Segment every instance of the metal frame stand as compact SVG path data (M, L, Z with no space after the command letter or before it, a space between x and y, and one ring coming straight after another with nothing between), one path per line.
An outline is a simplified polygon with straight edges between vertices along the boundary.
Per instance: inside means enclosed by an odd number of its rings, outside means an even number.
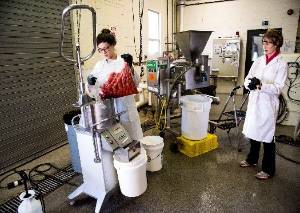
M74 191L67 198L73 201L70 202L71 206L75 201L72 199L74 199L83 193L95 198L97 201L95 209L96 213L100 212L101 207L105 198L108 193L118 186L117 174L113 164L113 153L105 150L98 145L103 143L101 143L101 135L97 133L94 135L86 131L81 131L78 129L74 131L76 131L81 165L83 178L83 183ZM96 137L99 152L100 162L94 157L96 155L90 154L95 152L94 145L94 138L92 137Z
M239 125L244 118L245 118L246 112L242 110L248 98L249 94L249 91L242 101L242 103L239 109L236 109L236 105L235 100L236 90L237 90L242 87L240 86L236 86L238 87L233 88L225 103L225 105L220 114L217 120L209 120L210 129L210 133L214 133L215 132L217 128L219 128L223 130L226 130L228 137L230 137L229 134L231 130L231 129L236 128L236 132L237 148L240 153L241 150L241 146L240 148L241 143L239 135L240 135L239 130ZM233 107L233 111L226 111L226 109L231 99L232 99ZM224 115L227 118L223 119Z

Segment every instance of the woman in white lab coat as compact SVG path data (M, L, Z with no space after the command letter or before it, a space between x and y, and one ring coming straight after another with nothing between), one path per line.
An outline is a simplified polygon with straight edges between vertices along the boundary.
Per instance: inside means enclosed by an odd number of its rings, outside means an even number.
M277 117L279 106L279 96L285 84L287 76L287 65L280 56L280 48L283 43L283 36L277 31L269 28L263 37L263 46L265 54L257 59L253 64L245 80L244 85L250 92L248 104L245 121L243 129L243 134L250 139L251 147L246 159L240 163L240 167L248 167L257 165L259 157L260 144L263 143L264 151L262 162L262 171L256 174L256 178L264 180L272 177L275 173L275 148L274 137Z
M95 66L93 70L88 77L88 85L103 85L107 80L110 74L114 72L122 70L126 61L132 67L132 57L128 54L122 55L122 57L118 56L115 49L116 39L109 29L103 29L97 37L97 47L99 52L104 56L104 60L99 61ZM122 114L120 118L120 122L126 129L133 140L142 140L143 134L141 127L140 120L133 94L125 97L115 98L115 107L117 112L121 112L126 111L126 113ZM140 80L138 74L134 72L134 79L136 86Z

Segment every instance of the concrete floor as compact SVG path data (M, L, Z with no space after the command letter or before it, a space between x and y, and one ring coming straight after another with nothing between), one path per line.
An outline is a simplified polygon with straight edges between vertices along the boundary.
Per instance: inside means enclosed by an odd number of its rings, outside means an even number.
M276 155L276 173L273 178L265 181L258 180L253 176L260 170L261 164L254 168L239 168L239 162L245 158L249 148L247 141L240 135L243 151L237 152L237 142L233 130L230 141L227 134L221 130L217 130L216 135L218 136L219 148L215 150L197 157L191 158L179 153L170 152L169 145L176 139L171 133L165 133L165 146L163 152L163 169L157 172L147 172L148 187L145 193L135 198L128 198L124 196L117 189L104 203L100 212L280 212L284 213L291 212L300 212L300 170L299 165L286 160ZM96 200L84 195L77 200L74 205L70 206L67 197L76 187L66 184L45 197L46 211L55 213L62 212L82 213L94 212ZM40 163L50 162L60 167L64 167L70 163L68 146L67 145L22 167L28 169ZM299 161L300 157L300 148L278 143L275 148L286 156ZM1 190L0 204L19 193L18 188L14 190ZM277 134L292 134L293 129L289 127L278 126ZM222 108L221 105L213 105L210 117L215 119ZM80 175L72 179L72 183L80 184L82 180ZM158 131L154 129L145 132L145 135L157 135ZM141 113L141 120L148 118ZM224 97L220 102L224 102Z

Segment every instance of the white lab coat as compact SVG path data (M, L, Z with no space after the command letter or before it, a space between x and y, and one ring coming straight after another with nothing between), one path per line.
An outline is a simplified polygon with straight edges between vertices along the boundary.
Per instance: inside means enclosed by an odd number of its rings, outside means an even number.
M143 134L140 122L140 120L135 101L134 95L129 95L129 96L117 98L115 100L115 108L117 112L121 112L126 111L126 113L122 114L120 118L120 122L126 129L133 140L140 140L143 138ZM98 88L104 84L108 79L109 75L113 72L121 71L124 66L124 61L121 57L117 57L117 59L107 59L99 61L95 66L93 70L89 75L97 78L97 81L95 87ZM135 84L138 85L140 80L139 75L135 72L134 77Z
M266 65L266 56L264 55L258 58L253 64L248 74L245 79L244 85L248 90L249 78L255 77L261 80L262 85L260 90L256 89L251 91L249 97L248 104L245 121L243 128L243 133L246 137L254 140L268 143L272 142L274 137L277 117L278 113L279 105L279 100L278 98L285 84L287 76L287 64L283 61L280 54L274 58Z

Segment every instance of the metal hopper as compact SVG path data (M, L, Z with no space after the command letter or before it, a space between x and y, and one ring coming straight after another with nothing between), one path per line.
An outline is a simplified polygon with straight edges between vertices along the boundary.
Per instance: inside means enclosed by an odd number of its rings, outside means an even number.
M186 59L191 61L193 62L201 55L212 32L213 31L199 31L191 30L189 31L179 32L175 34L175 37L178 45L180 49L183 53Z

